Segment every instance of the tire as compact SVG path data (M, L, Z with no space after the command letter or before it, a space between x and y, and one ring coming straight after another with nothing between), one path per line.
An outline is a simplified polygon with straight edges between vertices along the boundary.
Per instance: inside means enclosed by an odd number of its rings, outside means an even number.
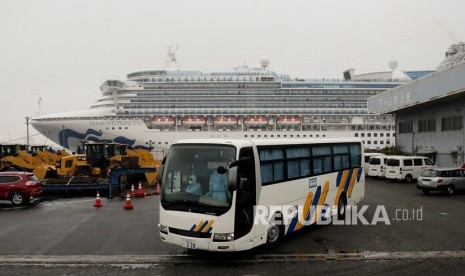
M11 201L14 206L19 206L24 205L28 203L28 201L25 197L21 192L14 192L12 196L11 197Z
M73 176L78 177L89 177L91 176L88 170L86 169L78 169L74 172Z
M409 174L405 176L405 182L410 183L414 180L413 179L411 175Z
M455 189L454 185L449 185L447 188L446 193L450 196L454 195L455 191Z
M423 194L425 195L429 195L430 191L431 190L426 189L422 189Z
M270 247L272 247L278 244L284 235L284 227L281 222L282 222L282 220L278 218L279 214L275 214L272 218L269 223L269 226L267 232L267 241L266 245ZM282 218L282 214L280 217Z
M341 195L338 201L337 210L337 217L339 221L345 220L346 214L347 201L346 200L345 195Z

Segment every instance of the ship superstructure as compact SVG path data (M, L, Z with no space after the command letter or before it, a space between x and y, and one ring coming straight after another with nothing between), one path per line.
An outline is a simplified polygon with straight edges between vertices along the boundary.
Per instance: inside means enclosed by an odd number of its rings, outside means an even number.
M288 75L276 73L270 70L268 58L260 58L260 67L252 68L245 65L239 66L230 71L206 73L198 71L180 70L176 65L176 50L169 49L164 69L140 71L129 73L126 80L111 79L104 82L100 87L102 98L87 110L52 114L33 118L32 125L39 131L53 141L71 150L89 140L108 140L128 144L134 147L156 148L167 149L171 143L179 139L191 138L285 138L360 137L367 148L380 148L394 144L394 119L389 115L369 114L367 110L367 98L412 80L398 68L396 62L389 62L390 69L357 74L352 68L344 72L344 79L308 79L292 78Z

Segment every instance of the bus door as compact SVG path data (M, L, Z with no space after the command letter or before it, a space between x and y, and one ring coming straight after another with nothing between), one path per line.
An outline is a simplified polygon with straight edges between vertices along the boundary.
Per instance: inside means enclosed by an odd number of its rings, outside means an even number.
M241 149L239 159L246 158L250 159L246 164L240 165L238 173L239 177L239 181L236 192L236 199L235 222L234 229L235 235L235 239L237 239L244 236L250 232L252 228L254 220L254 207L256 204L256 192L255 169L255 165L253 151L252 147L248 147Z

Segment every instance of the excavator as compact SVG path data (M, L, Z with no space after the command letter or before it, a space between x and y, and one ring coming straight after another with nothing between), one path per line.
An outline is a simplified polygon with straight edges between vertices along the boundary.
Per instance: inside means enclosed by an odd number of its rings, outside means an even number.
M46 163L42 159L28 153L27 151L27 147L23 145L13 144L8 145L0 145L0 171L12 170L19 171L24 171L33 172L39 179L43 179L54 175L55 167Z

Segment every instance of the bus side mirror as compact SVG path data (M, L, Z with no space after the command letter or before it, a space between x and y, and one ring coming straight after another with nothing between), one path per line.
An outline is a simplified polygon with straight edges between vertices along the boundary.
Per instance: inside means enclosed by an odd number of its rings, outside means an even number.
M157 179L156 179L159 184L161 185L161 182L163 177L163 173L164 165L160 165L158 172Z
M236 166L229 168L228 179L228 190L230 191L234 191L238 188L237 187L238 167Z

